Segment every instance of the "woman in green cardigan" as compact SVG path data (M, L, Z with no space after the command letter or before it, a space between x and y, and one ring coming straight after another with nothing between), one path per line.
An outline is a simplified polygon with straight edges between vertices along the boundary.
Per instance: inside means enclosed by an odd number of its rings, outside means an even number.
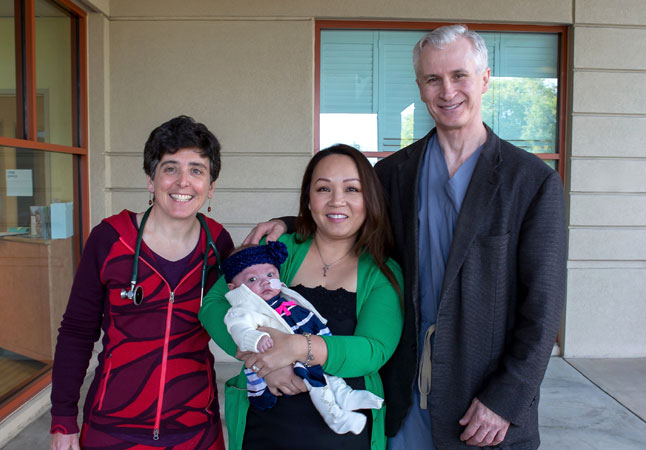
M328 327L334 336L310 336L286 334L267 328L274 342L272 349L263 353L239 352L224 325L223 318L230 306L224 295L228 289L224 279L219 280L205 298L199 317L214 341L229 354L236 356L265 379L272 393L280 396L277 405L265 411L249 408L244 372L227 381L225 397L226 422L230 449L370 449L383 450L387 447L384 426L385 406L378 410L362 411L373 418L361 434L336 434L329 429L312 404L308 395L298 395L306 390L302 380L294 374L291 365L295 361L322 365L325 373L343 377L353 389L366 389L383 398L383 388L378 372L394 352L401 334L403 319L401 304L403 282L400 267L387 256L392 240L380 184L371 165L362 153L349 146L337 145L317 153L308 164L303 179L295 234L283 236L279 239L287 245L289 256L280 269L280 280L307 298L328 321Z

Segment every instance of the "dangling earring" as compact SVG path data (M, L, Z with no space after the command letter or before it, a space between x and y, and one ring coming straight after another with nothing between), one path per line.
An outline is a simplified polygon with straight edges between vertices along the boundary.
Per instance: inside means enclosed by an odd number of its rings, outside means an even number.
M208 212L210 213L211 211L211 198L209 198L209 201L207 211Z
M149 199L148 204L149 206L153 204L154 202L154 195L153 193L149 193Z

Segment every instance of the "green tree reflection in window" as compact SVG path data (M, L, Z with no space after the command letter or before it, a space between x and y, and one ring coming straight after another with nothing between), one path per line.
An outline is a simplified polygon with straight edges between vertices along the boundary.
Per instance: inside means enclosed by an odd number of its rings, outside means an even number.
M489 90L483 98L482 109L483 120L493 128L503 138L517 146L533 153L555 153L557 94L556 79L502 77L492 77Z

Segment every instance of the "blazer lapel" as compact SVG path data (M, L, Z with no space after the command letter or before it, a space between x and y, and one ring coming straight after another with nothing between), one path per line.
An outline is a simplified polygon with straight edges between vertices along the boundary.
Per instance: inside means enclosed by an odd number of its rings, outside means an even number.
M402 206L400 210L404 216L404 223L406 223L411 236L415 235L415 248L417 248L418 234L419 230L417 225L418 213L419 170L431 132L426 136L418 141L406 151L408 158L401 162L398 167L397 175L399 179L397 184L400 188L398 194L398 200Z
M441 299L445 297L462 266L469 248L475 238L480 221L499 187L499 178L496 170L501 160L499 145L499 138L487 127L488 137L477 163L465 195L455 229L445 271Z
M418 268L419 260L418 194L419 188L419 173L429 138L435 130L432 130L428 135L416 142L405 150L407 157L397 165L397 184L398 190L396 200L400 203L395 210L401 218L402 230L406 230L401 238L405 248L402 257L406 261L405 266L412 269L407 275L407 289L410 289L410 297L414 307L413 311L418 311L419 291L419 272ZM417 319L414 326L418 327ZM392 197L391 201L396 199Z

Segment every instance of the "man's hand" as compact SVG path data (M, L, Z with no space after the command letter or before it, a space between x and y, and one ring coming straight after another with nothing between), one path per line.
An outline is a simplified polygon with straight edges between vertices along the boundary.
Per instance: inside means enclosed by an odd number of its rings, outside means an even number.
M69 450L70 448L73 450L80 450L78 434L69 434L55 433L51 434L50 445L51 450Z
M307 388L300 377L295 374L291 366L288 366L269 373L264 379L271 393L277 396L280 396L284 394L289 395L295 395L303 392L307 392Z
M465 431L461 434L460 439L469 445L482 447L496 445L503 441L509 427L510 422L495 413L484 405L475 397L465 415L459 421L460 425L466 426Z
M242 245L253 244L258 244L262 237L267 236L267 241L276 241L280 236L286 232L287 228L286 224L282 220L274 219L269 221L257 224L243 241Z

